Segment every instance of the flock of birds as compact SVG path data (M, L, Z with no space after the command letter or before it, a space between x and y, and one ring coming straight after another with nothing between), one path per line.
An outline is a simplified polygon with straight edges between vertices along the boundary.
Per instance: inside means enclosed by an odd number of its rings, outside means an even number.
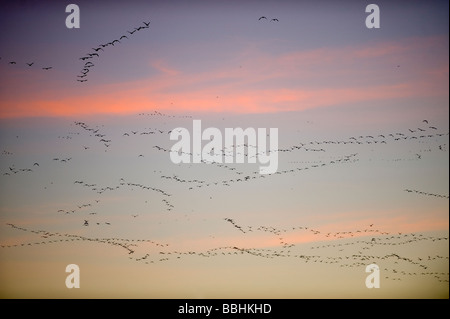
M255 180L270 179L275 175L297 174L301 172L321 169L338 165L355 163L360 161L358 150L354 148L355 152L332 157L327 160L310 161L308 165L299 161L290 161L289 163L304 165L279 170L271 176L261 175L257 170L244 172L235 167L221 163L209 162L202 160L202 163L215 167L228 173L228 178L215 180L213 176L207 179L194 178L196 179L183 178L175 174L160 174L159 178L177 183L186 185L189 191L203 188L224 186L229 187L237 183L250 183ZM351 146L355 148L361 145L376 144L380 145L417 139L423 141L430 140L440 137L446 137L450 133L443 133L437 132L437 127L408 129L407 132L381 133L374 135L366 135L352 136L346 139L303 142L293 146L277 149L278 153L309 152L327 153L328 147ZM137 189L154 192L161 195L161 201L168 212L176 208L171 199L173 194L153 185L145 185L141 183L134 183L121 178L116 184L104 185L76 180L74 184L83 186L99 194L125 189ZM103 125L92 126L82 121L77 121L73 123L76 127L81 128L82 132L70 132L65 138L70 139L84 132L88 133L90 138L96 139L100 146L104 148L105 152L113 145L113 138L108 136ZM148 127L143 130L138 129L122 132L122 138L126 139L147 135L160 135L167 136L171 130ZM39 163L35 162L31 167L17 167L13 164L9 166L7 170L3 172L2 176L9 176L21 173L32 173L34 169L39 169ZM244 156L248 155L249 144L242 145L232 145L231 149L224 148L220 151L224 157L236 155L238 149L244 150ZM427 192L406 189L406 192L448 199L448 195L440 195ZM68 164L74 157L58 156L51 158L53 162ZM155 111L144 115L165 118L173 118L173 116ZM171 153L171 149L158 145L152 145L153 149L159 152ZM93 146L87 146L83 145L81 150L90 151ZM2 150L2 155L14 155L8 150ZM444 144L436 149L444 153ZM145 158L144 154L136 154L136 158ZM422 160L421 156L416 154L415 160ZM183 118L190 118L190 116L183 116ZM314 148L320 145L320 149ZM144 112L138 115L143 116ZM427 130L434 130L428 133Z
M257 258L274 259L291 259L304 263L330 264L342 267L360 267L372 263L390 262L390 266L383 267L386 279L399 281L412 276L431 278L444 283L449 283L449 272L433 270L436 262L448 261L449 257L441 254L413 257L394 252L379 254L374 251L380 247L394 248L421 243L448 243L448 236L431 236L418 233L394 233L378 229L372 224L360 229L337 231L328 231L303 225L285 228L263 225L242 225L232 218L225 217L221 222L232 231L236 231L244 240L255 234L266 235L277 240L276 247L256 248L243 245L228 245L199 250L194 249L184 250L172 248L171 244L149 239L110 237L100 237L28 228L11 223L5 224L13 229L37 236L36 240L0 245L4 249L78 242L87 242L107 245L123 249L131 261L147 264L175 261L190 257L207 258L236 255L246 255ZM279 175L292 175L355 163L361 160L358 148L369 145L374 147L407 142L421 143L429 147L414 154L413 160L422 161L426 151L448 152L448 146L445 142L449 134L429 124L428 120L423 120L421 124L403 131L381 132L370 135L355 135L348 138L304 141L275 150L279 153L294 156L296 160L303 152L322 155L331 153L334 148L352 149L348 152L318 160L304 161L293 160L285 163L297 165L293 167L284 167L272 175L261 175L257 170L249 171L221 163L202 161L203 165L217 169L216 173L203 178L191 178L177 174L154 170L155 179L149 184L139 183L123 177L108 185L84 179L75 179L72 184L96 195L93 200L56 208L57 217L69 216L75 217L81 232L99 226L111 229L115 219L106 215L102 207L104 196L118 192L141 192L145 194L145 203L171 214L182 213L181 205L175 205L177 195L166 189L163 185L181 185L190 194L212 188L231 187L237 184L250 184L258 180L269 181ZM82 137L92 139L96 142L77 146L77 151L88 152L99 150L107 152L117 143L133 144L138 138L149 137L147 148L158 153L172 153L167 145L152 143L152 137L167 137L171 130L160 126L128 129L124 129L118 136L113 136L104 125L91 125L86 121L77 121L72 124L78 131L57 137L73 144ZM85 64L77 77L78 82L86 82L96 60L107 50L126 41L137 32L149 29L150 21L143 24L108 42L100 44L79 59ZM41 169L41 162L31 161L29 168L13 163L7 166L0 176L5 179L24 173L31 174ZM161 120L192 119L191 115L171 115L156 111L138 114L140 118ZM290 240L294 236L311 236L322 244L308 247L314 254L305 252L298 242ZM248 157L249 144L221 148L220 152L223 158L237 155L238 150L244 151L243 155ZM49 156L48 161L54 164L66 164L69 171L77 157L65 155ZM449 196L406 188L404 192L449 200ZM16 155L12 150L3 149L0 154L11 159ZM131 220L139 219L145 212L133 213L127 212ZM277 18L261 16L258 21L280 22ZM140 151L129 155L136 159L143 159L147 156ZM35 62L26 62L27 67L36 67ZM52 70L51 66L39 66L44 70ZM17 65L17 61L8 61L9 66ZM439 139L439 143L430 143Z
M91 60L93 60L100 57L103 52L109 47L110 48L122 43L137 32L150 28L150 21L148 22L143 22L143 24L139 26L132 28L132 31L126 31L127 34L121 35L118 39L114 39L108 42L99 44L97 47L91 49L91 51L87 53L83 56L78 59L85 63L77 76L77 81L82 83L88 81L88 75L91 70L95 65ZM29 68L33 68L37 67L37 63L35 61L25 62L21 62L13 60L11 61L7 61L7 65L14 66L21 64L25 65ZM53 70L53 66L47 66L49 65L42 66L42 65L38 67L45 71ZM1 56L0 60L2 60Z
M49 65L42 66L44 65L37 66L37 64L35 61L27 62L21 62L14 60L10 61L6 61L9 66L18 66L20 65L27 66L27 68L35 68L37 67L45 71L49 71L49 70L53 69L53 66L47 66ZM0 60L2 60L2 57L0 57Z
M223 246L200 250L180 250L172 249L170 244L148 239L134 239L113 237L109 238L100 238L43 230L33 230L8 223L8 227L39 236L39 240L25 243L9 244L1 244L0 248L13 248L84 241L114 246L125 250L130 260L147 264L152 264L170 261L178 261L183 258L194 257L211 258L235 255L246 255L258 258L274 259L279 258L296 260L298 262L336 265L347 268L362 267L372 263L386 265L386 261L392 262L387 266L382 267L385 279L401 281L416 276L426 277L445 283L449 283L449 272L432 270L434 263L444 261L448 262L449 256L437 254L418 257L411 257L397 253L379 254L371 251L378 246L391 246L389 247L412 245L418 242L448 242L448 237L441 237L410 233L406 234L398 233L394 234L374 229L372 224L365 228L342 232L330 232L303 226L290 227L289 229L279 229L272 226L247 226L240 225L231 218L224 218L224 220L240 232L246 234L253 232L268 233L279 238L279 246L272 248L254 248L242 246ZM298 244L290 242L282 236L289 234L311 234L317 237L317 241L322 241L327 237L335 238L329 243L310 247L310 250L319 252L312 254L296 248ZM85 219L84 226L89 226L89 222ZM367 235L376 237L365 239ZM351 242L345 240L355 237ZM133 215L134 219L139 215Z
M427 192L419 191L417 190L405 189L406 192L420 194L420 195L424 195L439 198L444 198L449 199L449 195L445 195L435 194Z
M368 261L377 262L388 259L399 263L397 268L386 268L391 273L388 278L399 280L407 275L418 275L435 277L441 282L448 282L448 273L427 271L429 262L449 258L441 255L422 257L414 259L394 253L383 255L375 255L369 253L372 248L382 246L391 246L412 245L418 242L448 241L448 237L436 237L419 234L394 234L376 229L371 224L365 229L349 231L328 232L305 226L293 227L282 229L271 226L241 226L233 218L224 218L225 222L233 227L244 237L254 233L268 234L278 239L278 248L255 248L232 246L218 247L203 251L191 251L169 250L169 245L146 239L106 238L98 238L74 234L51 232L43 230L32 230L8 223L11 228L32 233L43 237L41 241L2 245L0 247L5 248L53 244L65 242L85 241L101 243L124 248L134 261L152 264L174 259L178 260L187 256L211 257L229 255L248 255L265 258L293 258L308 263L338 264L342 267L360 267ZM57 214L79 216L81 227L110 226L115 222L106 216L102 216L102 195L119 191L128 192L135 190L154 193L160 199L151 201L152 206L159 201L161 209L174 213L178 211L173 202L175 195L161 187L156 187L158 180L153 180L153 186L129 181L122 177L114 184L106 185L77 179L72 183L95 193L100 197L88 202L75 204L72 208L66 207L57 210ZM166 174L161 171L154 171L161 180L186 186L186 190L193 191L200 188L229 187L236 183L249 183L257 179L270 179L277 175L290 174L297 174L303 171L319 169L329 166L359 162L358 151L347 155L329 157L327 161L321 160L311 161L308 165L287 169L282 169L270 176L262 175L257 172L243 172L234 167L219 163L203 163L224 171L230 178L217 180L212 175L207 179L194 178L190 179L174 174ZM308 152L315 150L321 153L327 153L330 147L358 147L369 144L380 145L405 141L418 140L424 142L447 137L449 133L442 133L434 126L423 126L401 132L359 135L340 140L321 140L307 141L288 147L277 149L279 153ZM97 141L100 148L108 149L119 136L110 137L105 125L91 125L84 121L76 121L72 125L81 131L69 132L70 142L84 134ZM309 248L315 251L335 249L339 256L315 255L295 252L297 244L289 240L285 235L299 232L316 236L318 240L329 243ZM160 135L166 137L170 130L155 128L135 129L121 133L122 139L130 139L145 135ZM12 164L2 176L10 176L20 173L32 173L40 168L40 164L35 161L31 167L19 168ZM176 119L174 116L155 111L150 113L141 113L137 116L149 116L157 118ZM69 164L74 160L72 156L49 157L52 162ZM448 199L448 195L440 195L405 188L406 192ZM153 243L155 248L165 248L157 252L141 250L139 243ZM151 149L161 152L171 152L161 145L153 145ZM239 145L233 145L232 150L223 148L221 153L226 156L237 149ZM400 270L403 264L411 265L415 270ZM4 149L1 154L5 156L14 156L13 152ZM445 149L441 143L435 150L444 153ZM94 146L83 146L82 151L90 151ZM139 218L141 214L129 214L131 219ZM353 248L357 249L346 255L345 251ZM248 145L244 143L244 150L248 151ZM191 116L177 116L181 118L191 118ZM297 164L302 162L290 161Z
M88 81L88 75L91 70L95 65L91 60L98 58L100 58L101 54L109 48L115 47L115 46L120 44L124 41L127 40L137 32L144 30L149 29L150 21L149 22L145 22L141 25L132 29L132 31L126 31L127 34L124 34L119 37L108 42L99 44L97 47L91 49L91 51L87 53L83 56L78 59L84 62L83 68L81 70L79 75L77 75L77 81L82 83Z
M312 140L277 149L280 154L291 154L288 159L300 158L309 151L315 159L308 162L294 161L284 161L295 167L281 168L273 175L261 175L257 170L220 163L202 163L217 172L206 177L189 178L181 172L171 174L155 169L150 184L132 181L124 175L114 183L105 184L85 178L72 180L73 185L94 194L89 201L76 203L55 209L59 217L71 216L79 223L80 233L30 229L13 223L6 224L13 229L36 235L37 239L11 243L0 243L2 249L85 242L107 245L124 250L130 261L151 265L167 262L176 262L188 258L218 258L228 256L249 256L255 258L292 260L301 263L339 266L345 268L359 268L371 263L379 264L386 280L397 282L415 277L433 280L440 283L449 283L449 273L438 266L448 261L448 255L441 254L412 256L403 252L399 248L423 244L448 243L448 236L433 236L420 233L394 233L378 229L371 224L361 229L336 231L326 231L317 227L295 226L284 228L267 225L242 225L233 218L223 218L224 227L231 226L243 240L237 245L220 245L205 249L178 249L171 243L150 239L123 238L111 236L95 237L82 232L83 228L93 235L98 230L109 232L123 224L104 210L104 199L117 193L119 198L125 194L133 194L145 200L148 209L164 211L173 217L186 210L185 204L179 205L179 192L173 191L172 186L178 185L187 191L197 193L221 192L220 187L231 187L235 184L250 184L260 180L270 186L270 180L279 175L294 175L306 172L356 163L362 160L359 148L366 146L383 148L385 144L411 143L436 152L447 152L445 141L449 134L429 125L392 133L382 132L371 135L357 135L342 139ZM77 130L68 132L64 143L74 144L76 151L89 157L90 152L108 150L121 143L135 145L140 140L153 155L136 150L128 156L144 160L159 153L170 153L170 148L157 142L168 139L169 129L158 126L149 127L144 124L140 127L116 131L108 130L107 125L93 125L85 121L74 121L70 128ZM38 173L42 166L62 164L59 168L71 170L79 157L75 154L49 155L47 161L30 161L30 167L21 167L17 164L11 163L1 176L8 179L19 173L28 174ZM278 243L273 247L253 247L245 245L246 239L257 234L271 238ZM141 113L136 117L150 117L156 121L190 119L190 116L176 117L156 111L149 113ZM136 211L126 211L124 216L128 216L128 222L140 222L146 213L146 207ZM310 252L305 251L303 244L292 240L293 237L302 238L312 236L321 244L309 246ZM441 195L407 188L402 190L411 194L433 197L437 200L448 199L448 195ZM245 144L222 149L223 157L243 146L246 154L249 146ZM5 149L0 153L12 162L15 152ZM416 161L426 160L425 152L422 157L415 156ZM345 150L340 156L334 148L341 148ZM186 165L187 171L192 166Z
M150 27L150 21L146 22L141 23L143 24L136 27L133 27L131 31L127 30L125 34L123 34L116 38L104 43L102 43L95 47L91 49L92 50L78 59L85 63L84 64L78 75L76 80L81 83L87 82L89 73L95 65L92 61L98 58L109 48L113 47L123 43L121 42L127 40L137 32L151 28ZM29 67L36 67L37 65L35 61L28 62L19 62ZM52 70L54 66L47 66L49 65L42 66L41 64L40 68L45 71ZM13 66L18 64L18 61L13 60L7 62L7 64ZM261 16L257 21L265 20L269 21L269 19L265 16ZM271 18L269 22L279 22L279 18ZM2 60L1 56L0 60Z

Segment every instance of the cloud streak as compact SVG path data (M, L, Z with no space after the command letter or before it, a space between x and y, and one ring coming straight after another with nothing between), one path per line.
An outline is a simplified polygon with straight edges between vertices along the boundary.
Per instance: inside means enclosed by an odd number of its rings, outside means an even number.
M445 76L448 80L448 60L443 56L445 41L442 37L430 37L404 40L400 42L387 42L354 46L297 51L279 55L266 53L253 47L241 50L232 62L226 61L223 66L192 73L172 66L171 61L161 60L150 60L146 67L158 71L146 79L108 84L95 84L85 90L79 88L66 91L60 96L58 92L47 94L14 96L6 94L2 97L0 117L45 116L65 116L101 113L124 114L157 109L168 111L195 111L253 113L288 111L299 111L313 108L335 106L358 102L417 97L448 96L445 84ZM427 62L422 64L425 55Z

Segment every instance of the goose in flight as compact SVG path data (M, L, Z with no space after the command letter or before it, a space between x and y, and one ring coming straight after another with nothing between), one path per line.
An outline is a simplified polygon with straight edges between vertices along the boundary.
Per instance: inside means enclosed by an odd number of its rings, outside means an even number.
M267 17L263 16L262 16L257 20L259 21L263 19L266 19L267 21Z
M25 63L29 66L31 66L35 63L33 62L29 63Z
M41 69L45 70L49 70L53 68L51 67L45 67Z
M280 21L276 18L269 20L272 22L278 22Z

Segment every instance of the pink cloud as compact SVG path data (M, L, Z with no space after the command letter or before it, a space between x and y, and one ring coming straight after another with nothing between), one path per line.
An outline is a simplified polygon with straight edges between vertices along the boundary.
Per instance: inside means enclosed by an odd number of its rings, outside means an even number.
M170 61L156 60L148 63L160 73L150 78L136 81L93 86L83 92L67 90L60 94L47 89L48 94L3 96L1 102L0 117L51 115L55 116L100 113L131 113L148 110L196 111L252 113L302 110L357 102L404 98L437 96L448 97L448 88L440 83L448 77L448 61L445 56L444 40L438 36L430 38L410 39L402 41L293 52L279 55L265 53L253 48L238 55L232 66L226 63L220 68L188 74L171 66ZM403 69L397 69L397 63L402 64Z

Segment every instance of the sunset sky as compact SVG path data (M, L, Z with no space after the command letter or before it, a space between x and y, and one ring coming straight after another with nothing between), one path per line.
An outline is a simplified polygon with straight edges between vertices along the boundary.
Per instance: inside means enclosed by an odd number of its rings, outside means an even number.
M449 158L449 40L448 1L377 1L382 16L379 30L365 27L367 1L76 1L80 9L80 29L69 29L65 26L67 1L17 1L0 5L0 297L5 298L105 298L448 298ZM258 164L173 164L170 159L170 131L182 127L191 131L194 119L202 120L202 128L279 128L278 173L261 177ZM374 262L381 268L381 289L367 289L365 266ZM67 289L65 266L74 263L81 267L81 289Z

